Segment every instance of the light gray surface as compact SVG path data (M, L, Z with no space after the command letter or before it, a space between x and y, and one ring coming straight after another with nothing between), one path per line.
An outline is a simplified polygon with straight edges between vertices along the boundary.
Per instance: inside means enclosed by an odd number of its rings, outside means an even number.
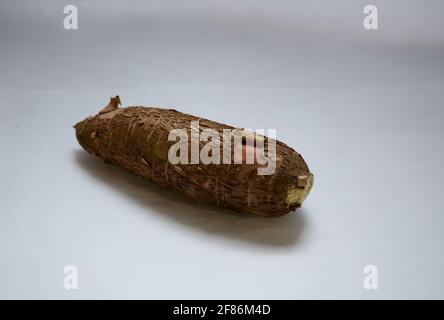
M364 1L193 1L184 1L121 1L70 1L79 7L79 31L63 30L63 1L1 1L0 10L0 298L346 298L444 298L443 209L444 26L442 1L371 1L379 8L379 31L366 31L362 26ZM76 142L72 124L98 111L114 94L120 94L124 105L156 104L234 125L252 128L276 128L278 137L301 152L315 175L315 185L301 211L273 220L240 216L190 202L87 155ZM79 290L69 292L63 288L63 266L74 263L79 269ZM363 267L370 264L379 267L379 291L363 290Z

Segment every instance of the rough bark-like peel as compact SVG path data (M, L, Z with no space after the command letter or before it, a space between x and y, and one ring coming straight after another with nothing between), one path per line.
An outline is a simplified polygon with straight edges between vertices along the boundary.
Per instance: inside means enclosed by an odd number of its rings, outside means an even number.
M294 150L280 141L276 141L276 169L273 175L257 175L257 169L261 164L182 164L172 165L168 160L168 150L176 142L168 140L169 132L173 129L187 128L189 134L191 121L199 120L200 129L211 128L222 134L222 129L236 129L233 127L179 112L174 110L154 107L137 107L117 108L121 101L117 95L97 115L89 117L75 125L77 139L82 147L88 152L116 165L159 184L181 192L196 200L214 204L237 211L265 216L281 216L301 206L311 189L313 182L313 176L303 158ZM206 143L200 141L200 148ZM264 137L267 147L268 138Z

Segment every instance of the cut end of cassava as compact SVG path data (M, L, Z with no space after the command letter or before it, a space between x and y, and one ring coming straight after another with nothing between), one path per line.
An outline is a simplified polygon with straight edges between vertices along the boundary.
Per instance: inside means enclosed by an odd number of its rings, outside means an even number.
M310 192L313 185L314 178L312 173L306 175L298 176L297 181L297 186L289 188L287 198L287 202L291 208L293 206L300 207Z

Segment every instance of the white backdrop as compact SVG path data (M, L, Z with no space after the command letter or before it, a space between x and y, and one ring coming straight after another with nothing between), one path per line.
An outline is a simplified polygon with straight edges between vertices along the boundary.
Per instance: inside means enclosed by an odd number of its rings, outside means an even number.
M444 220L443 187L444 22L442 1L371 1L378 9L379 30L363 29L365 1L98 1L2 1L0 10L0 298L208 298L263 298L444 298L442 245ZM315 186L301 210L278 219L247 217L191 202L88 155L77 143L72 125L99 110L115 94L119 94L124 105L159 105L241 127L277 129L278 138L301 152L315 176ZM78 6L79 30L63 29L63 7L69 3ZM78 270L78 290L64 290L64 265L75 265ZM365 290L363 268L374 264L378 271L378 290Z

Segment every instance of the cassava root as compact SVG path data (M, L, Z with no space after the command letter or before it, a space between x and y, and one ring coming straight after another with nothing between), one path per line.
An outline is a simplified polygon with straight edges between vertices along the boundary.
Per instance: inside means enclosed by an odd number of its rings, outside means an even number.
M119 108L120 100L116 95L99 113L80 122L75 125L77 140L86 151L107 161L166 187L179 191L196 200L213 204L240 212L266 216L281 216L300 207L310 191L313 183L313 176L303 158L294 150L282 142L260 135L255 136L255 144L245 138L245 130L182 113L172 109L165 109L154 107L133 107ZM205 163L195 163L171 161L171 147L178 146L181 152L186 151L184 159L189 159L193 150L193 143L202 150L210 145L211 160L220 159L214 156L215 151L222 150L224 161ZM193 139L193 130L201 133L210 129L222 137L224 132L229 129L234 133L229 138L229 145L226 140L220 145L214 143L213 139ZM264 170L265 164L259 161L261 153L268 151L268 160L274 160L274 171L270 174L260 174L260 169ZM171 141L171 132L181 130L192 137L191 141L181 142ZM254 162L242 162L250 151ZM236 141L241 141L241 148L236 150ZM225 162L227 155L231 162ZM232 148L232 137L235 143Z

